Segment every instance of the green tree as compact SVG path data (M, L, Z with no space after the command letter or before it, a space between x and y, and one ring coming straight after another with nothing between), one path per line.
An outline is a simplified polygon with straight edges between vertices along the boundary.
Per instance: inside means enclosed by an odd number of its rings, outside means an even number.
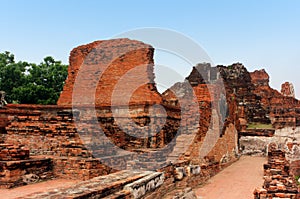
M20 62L16 63L14 59L14 55L8 52L4 52L6 53L0 53L0 89L6 92L7 93L6 98L8 102L12 102L12 98L11 94L13 89L20 86L21 85L26 84L26 77L25 73L26 71L26 67L29 67L29 64L26 62Z
M52 57L48 56L49 57L44 58L44 61L38 65L32 65L28 70L29 75L28 76L29 81L30 85L26 87L33 89L36 93L33 95L39 96L36 101L32 99L35 103L42 104L55 104L58 99L63 87L65 80L67 76L67 70L68 66L61 63L61 61L55 61Z
M7 92L7 101L11 103L14 102L26 104L56 104L64 84L64 82L67 76L67 65L63 65L60 61L56 61L50 56L46 57L40 64L36 64L24 62L15 62L14 55L8 52L3 52L5 53L0 53L0 90Z

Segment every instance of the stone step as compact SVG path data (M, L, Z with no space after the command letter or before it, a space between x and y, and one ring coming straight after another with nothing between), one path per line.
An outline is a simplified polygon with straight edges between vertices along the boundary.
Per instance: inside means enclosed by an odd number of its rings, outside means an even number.
M10 161L0 161L0 171L1 169L3 175L1 176L0 181L0 188L12 188L18 186L23 186L23 185L36 183L45 180L47 180L55 177L52 169L53 165L53 163L52 159L48 158L31 158L26 160ZM27 172L30 171L30 173Z
M133 183L144 177L151 176L155 172L145 171L131 171L125 170L119 172L103 176L96 177L90 180L80 182L67 188L63 188L55 189L45 192L41 192L35 193L22 197L22 199L29 199L52 198L58 199L73 198L89 198L89 196L93 196L95 198L105 198L109 196L112 199L118 198L118 195L124 196L122 195L127 196L129 192L132 194L130 190L126 191L122 191L127 184ZM149 180L153 179L155 176Z

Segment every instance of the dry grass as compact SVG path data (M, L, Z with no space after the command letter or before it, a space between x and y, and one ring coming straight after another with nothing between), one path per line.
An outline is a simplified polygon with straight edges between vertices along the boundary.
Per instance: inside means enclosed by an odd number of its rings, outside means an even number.
M274 129L272 126L272 124L268 124L256 123L249 123L247 129Z

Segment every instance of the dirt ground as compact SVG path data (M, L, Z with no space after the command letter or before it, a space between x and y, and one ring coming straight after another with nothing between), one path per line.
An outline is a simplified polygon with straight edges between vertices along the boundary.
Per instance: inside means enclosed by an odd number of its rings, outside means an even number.
M254 199L253 192L256 187L261 187L263 183L263 164L267 162L267 159L262 157L255 157L245 156L240 158L240 160L236 162L222 171L218 174L210 179L207 184L197 189L196 190L196 195L201 199Z
M55 179L57 180L52 180L38 183L20 187L9 189L0 189L0 198L3 199L12 199L20 197L37 192L41 192L45 191L50 190L61 187L68 187L77 182L80 182L78 181L73 180Z

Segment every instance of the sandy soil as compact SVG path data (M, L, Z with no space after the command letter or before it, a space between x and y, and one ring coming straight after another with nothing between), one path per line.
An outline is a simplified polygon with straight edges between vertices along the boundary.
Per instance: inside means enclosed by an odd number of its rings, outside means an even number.
M263 183L263 164L267 162L267 159L262 157L253 157L245 156L240 158L240 160L231 165L209 180L207 184L200 188L196 189L196 195L201 199L254 199L253 192L256 187L261 187Z
M12 199L30 194L37 192L41 192L57 188L62 187L68 187L77 182L80 182L78 181L73 180L55 179L57 180L52 180L38 183L20 187L9 189L0 189L0 198L3 199Z

